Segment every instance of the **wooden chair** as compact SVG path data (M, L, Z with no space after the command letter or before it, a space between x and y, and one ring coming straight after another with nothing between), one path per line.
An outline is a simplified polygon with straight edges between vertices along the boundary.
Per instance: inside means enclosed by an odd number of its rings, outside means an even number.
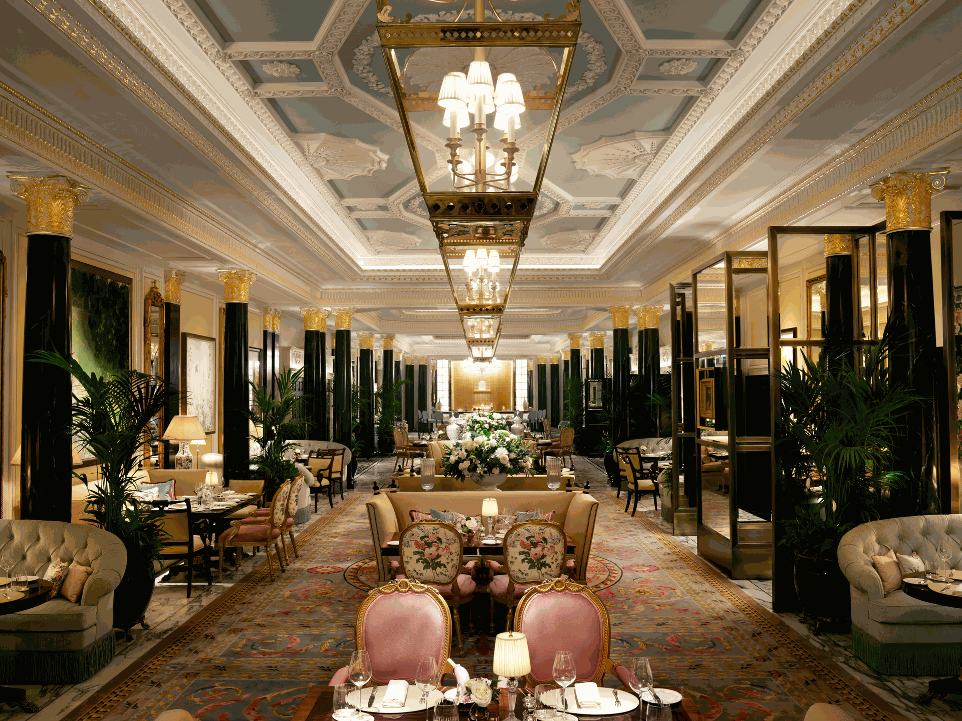
M286 481L274 495L270 507L270 515L264 519L264 523L245 523L243 519L233 521L230 528L223 532L218 539L219 561L219 575L223 574L224 548L265 547L269 567L270 579L274 581L273 566L270 550L273 545L280 569L284 571L278 544L284 522L287 500L291 490L291 481Z
M574 466L570 465L573 451L574 429L569 427L561 428L559 436L553 443L542 451L542 465L544 465L544 455L552 455L569 459L569 468Z
M395 445L396 463L395 468L395 472L404 468L407 463L410 463L411 470L413 471L413 459L423 457L425 453L423 449L417 449L410 443L407 431L403 426L396 425L393 430Z
M659 493L657 479L659 470L657 458L647 462L643 461L640 449L636 447L632 448L616 449L619 458L623 463L629 477L624 478L622 489L626 491L626 501L625 512L627 512L633 496L634 504L631 515L634 516L637 509L638 501L642 494L650 493L653 497L654 505L656 512Z
M293 533L294 519L297 511L298 497L305 482L302 474L294 481L286 503L283 523L281 527L282 532L280 537L286 565L290 565L285 538L285 533L289 536L294 552L295 558L300 558ZM270 513L270 509L259 509L254 516L243 521L246 523L265 523Z
M344 480L345 466L344 462L345 448L327 448L314 451L313 457L308 459L308 467L318 482L317 486L311 488L310 491L314 497L315 514L317 510L318 497L326 490L331 508L333 508L334 487L337 483L341 500L344 500Z
M211 565L212 547L206 544L195 528L196 519L192 510L190 499L185 499L186 511L166 511L160 523L170 537L163 541L159 557L161 562L175 558L174 565L180 562L186 563L187 575L187 598L191 597L192 582L195 557L204 558L204 567L208 582L208 586L212 585Z

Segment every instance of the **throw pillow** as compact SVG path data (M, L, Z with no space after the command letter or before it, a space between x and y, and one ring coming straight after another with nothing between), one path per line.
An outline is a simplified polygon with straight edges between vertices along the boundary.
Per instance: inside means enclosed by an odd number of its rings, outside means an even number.
M902 554L896 554L902 575L904 577L916 574L924 574L925 570L925 564L916 552L913 552L911 556Z
M147 481L137 484L137 490L142 491L146 491L153 488L157 488L158 494L158 498L165 498L173 501L177 499L174 496L174 480L170 479L162 482L151 482Z
M883 556L872 555L872 560L873 564L881 579L884 593L887 594L901 587L902 580L899 565L894 550L890 550Z
M537 514L533 511L518 511L516 517L518 523L528 521L534 519Z
M438 520L443 522L452 523L454 522L454 511L440 511L433 509L430 510L430 515L433 520Z
M416 522L429 521L433 520L432 515L424 512L412 509L409 513L412 522Z
M87 580L92 573L92 567L81 566L75 559L70 565L60 590L60 594L71 602L76 603L80 597Z
M539 514L535 511L517 511L517 522L521 522L531 520L536 520L553 521L555 516L555 511L551 511Z
M65 561L52 561L48 567L44 575L43 580L49 581L53 583L53 588L50 594L51 598L55 597L59 592L62 584L66 577L68 572L69 564Z

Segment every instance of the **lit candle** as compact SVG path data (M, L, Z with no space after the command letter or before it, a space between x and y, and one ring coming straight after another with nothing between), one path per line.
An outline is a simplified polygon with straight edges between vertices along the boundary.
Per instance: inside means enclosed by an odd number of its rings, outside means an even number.
M517 119L515 115L511 115L508 119L507 128L507 140L509 143L515 141L515 137L516 121Z

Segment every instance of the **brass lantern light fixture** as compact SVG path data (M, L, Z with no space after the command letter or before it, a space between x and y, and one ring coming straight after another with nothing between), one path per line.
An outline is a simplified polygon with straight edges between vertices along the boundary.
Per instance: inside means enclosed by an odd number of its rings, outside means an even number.
M501 321L540 192L581 26L579 0L568 2L565 14L558 18L514 13L504 20L489 0L465 0L453 20L444 22L414 22L393 17L386 0L378 0L378 35L418 184L432 225L472 359L493 359L501 330ZM420 153L432 161L426 167Z

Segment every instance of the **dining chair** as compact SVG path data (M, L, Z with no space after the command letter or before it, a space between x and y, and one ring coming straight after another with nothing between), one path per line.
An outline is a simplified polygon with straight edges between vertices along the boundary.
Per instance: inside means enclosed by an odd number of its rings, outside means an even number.
M263 523L246 523L242 520L233 521L230 528L221 533L218 539L219 561L219 573L222 578L224 553L224 548L264 547L268 562L270 578L274 580L273 563L270 551L273 546L281 572L285 570L281 559L278 541L281 535L286 511L286 503L291 490L291 481L285 481L274 495L270 507L270 513ZM234 561L237 565L236 555Z
M563 458L567 456L570 462L573 447L574 435L574 429L569 427L565 427L561 429L558 437L552 440L551 446L542 447L542 455L541 462L544 466L544 457L547 455L553 455Z
M259 511L267 510L260 508L264 484L263 480L245 480L232 480L228 482L230 490L239 493L254 493L255 497L251 499L250 505L244 507L224 517L229 521L247 518L254 516Z
M283 524L280 526L281 534L280 538L286 565L290 565L285 538L285 533L289 536L294 552L295 558L300 558L293 533L294 517L297 512L298 498L305 483L303 475L299 475L294 482L286 500ZM270 509L258 509L253 517L244 519L243 523L265 523L267 518L271 513Z
M601 684L606 673L612 673L628 688L629 669L614 663L609 657L610 647L610 619L606 608L600 598L586 586L563 578L557 578L530 588L519 601L514 622L514 630L524 633L528 642L531 670L526 679L528 688L553 681L553 666L556 653L563 650L571 652L576 668L576 681Z
M446 602L434 588L402 578L373 589L361 603L357 613L355 627L356 649L367 651L371 661L373 683L385 684L394 679L414 679L420 662L425 657L435 658L443 673L449 673L453 670L448 660L451 654L451 612ZM336 671L328 685L348 683L349 668L345 666Z
M395 443L395 449L396 459L395 472L402 469L409 462L413 473L413 459L424 457L424 451L419 449L410 444L408 433L404 426L396 425L393 430Z
M659 493L657 478L659 470L657 457L647 462L642 457L641 450L636 447L616 449L619 459L623 461L622 468L622 485L620 490L626 490L626 501L625 512L627 512L633 496L634 502L631 515L634 516L637 509L638 501L642 494L652 494L654 505L656 512Z
M344 476L345 466L344 462L345 448L327 448L314 450L313 457L308 459L308 467L318 482L318 486L312 487L311 492L314 497L315 514L317 510L318 496L326 490L331 509L334 505L334 499L335 485L337 485L341 500L344 500Z
M208 582L208 586L212 585L211 567L213 550L197 532L197 518L192 508L190 499L185 499L186 511L166 511L162 517L161 524L169 537L162 542L159 558L161 562L176 558L173 565L181 562L186 564L187 576L187 599L191 596L194 561L195 557L204 558L204 569Z
M471 575L472 568L465 566L463 559L463 538L453 524L437 521L423 521L409 524L401 533L399 540L399 571L395 579L407 578L435 589L448 604L452 610L459 647L464 649L458 608L472 600L477 586Z
M491 608L492 628L494 623L495 602L507 606L506 630L510 631L513 612L523 595L532 587L547 580L561 577L565 561L567 539L562 527L553 521L533 520L513 524L503 538L504 565L492 560L488 564L494 573L488 587Z

